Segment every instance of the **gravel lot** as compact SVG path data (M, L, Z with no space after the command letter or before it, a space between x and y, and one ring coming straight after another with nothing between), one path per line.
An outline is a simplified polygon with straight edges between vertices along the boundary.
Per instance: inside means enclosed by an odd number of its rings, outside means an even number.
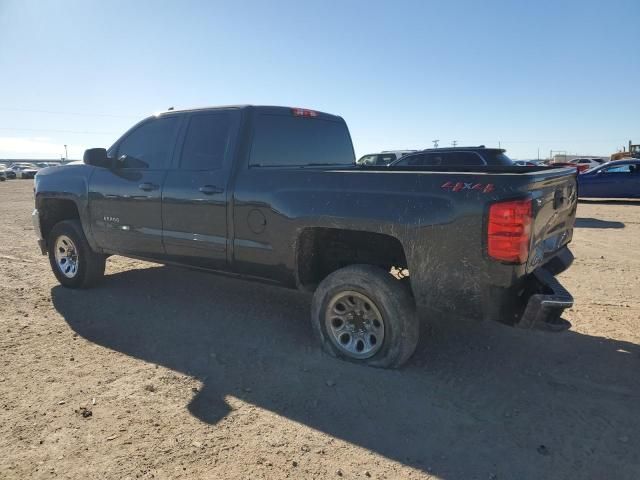
M342 363L321 353L313 340L309 320L310 297L292 291L116 257L108 260L106 281L96 290L68 291L57 284L45 257L40 257L31 228L32 180L0 182L0 439L0 478L106 478L141 478L303 478L574 479L640 479L640 202L580 203L573 245L576 261L560 278L576 298L576 306L565 315L575 326L563 334L520 331L492 323L481 324L448 319L426 319L430 325L415 357L401 371L384 371Z

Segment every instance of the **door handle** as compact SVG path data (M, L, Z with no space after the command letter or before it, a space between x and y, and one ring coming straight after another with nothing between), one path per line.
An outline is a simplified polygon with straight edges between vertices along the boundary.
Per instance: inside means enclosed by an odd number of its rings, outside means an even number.
M144 191L149 191L156 190L158 187L158 185L149 182L146 182L139 184L139 189L143 190Z
M225 189L211 185L204 185L199 188L200 192L206 195L210 195L218 193L223 193Z

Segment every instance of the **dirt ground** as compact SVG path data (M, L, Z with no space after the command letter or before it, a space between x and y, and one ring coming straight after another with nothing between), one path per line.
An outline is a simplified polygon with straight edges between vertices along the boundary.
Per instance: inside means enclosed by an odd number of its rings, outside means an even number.
M576 306L565 315L575 326L563 334L521 331L497 324L428 319L430 333L407 366L397 372L365 368L335 360L321 353L313 340L309 320L310 297L297 292L116 257L109 259L106 280L98 289L71 291L57 285L46 258L39 255L31 227L32 181L13 180L0 184L0 478L165 479L333 478L525 479L639 479L640 467L640 203L581 203L572 247L577 261L560 279L575 296Z

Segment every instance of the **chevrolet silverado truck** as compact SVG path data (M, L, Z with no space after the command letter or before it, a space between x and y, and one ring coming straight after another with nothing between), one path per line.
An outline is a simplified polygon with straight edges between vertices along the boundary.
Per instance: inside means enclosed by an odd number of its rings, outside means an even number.
M567 246L572 237L577 202L575 170L493 165L357 167L348 127L341 117L306 109L257 106L236 106L172 111L152 116L135 125L110 147L86 150L83 164L42 169L35 178L34 226L42 253L47 254L54 274L64 287L85 288L97 284L104 274L106 257L116 255L191 267L313 292L311 318L314 333L327 353L351 361L379 367L398 367L416 350L420 321L437 312L447 313L447 318L468 317L491 319L517 327L557 331L571 326L559 316L574 300L553 276L570 266L573 258Z

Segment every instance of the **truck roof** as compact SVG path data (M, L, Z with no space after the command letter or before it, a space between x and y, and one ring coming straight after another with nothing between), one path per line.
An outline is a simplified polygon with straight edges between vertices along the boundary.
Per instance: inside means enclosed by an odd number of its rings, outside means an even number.
M490 151L495 151L506 152L506 150L501 148L487 147L483 145L477 146L471 146L449 147L429 148L418 151L421 152L436 152L459 151L475 151L479 150Z
M316 110L299 107L276 106L245 104L237 104L235 105L207 106L181 109L170 109L157 113L157 116L175 113L196 112L226 109L254 109L263 113L280 114L299 112L305 112L305 114L299 114L299 116L304 116L324 118L327 119L342 120L342 117L324 112Z

